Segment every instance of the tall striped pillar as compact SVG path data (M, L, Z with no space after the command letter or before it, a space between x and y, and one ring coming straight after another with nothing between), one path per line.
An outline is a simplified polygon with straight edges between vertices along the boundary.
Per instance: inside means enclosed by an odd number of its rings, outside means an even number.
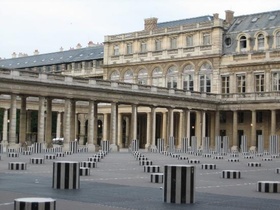
M195 154L197 151L197 137L196 136L192 136L191 139L191 149Z
M215 150L219 155L221 152L221 143L222 139L221 136L215 136Z
M169 203L178 203L176 204L194 203L195 201L195 166L189 165L165 165L164 168L164 202Z
M170 153L174 153L175 151L175 145L174 138L175 137L171 136L169 138L169 151Z
M182 151L183 153L187 153L188 149L188 138L187 137L183 137L182 140L182 145L181 143L182 147Z
M79 189L80 187L79 162L71 161L55 161L57 162L53 162L53 174L52 187L55 189Z
M262 135L258 135L258 153L263 153L264 151L264 145L263 136Z
M278 154L279 152L279 136L275 135L271 135L269 138L269 150L270 154Z
M101 144L102 151L109 152L109 147L110 145L108 140L103 140L102 139Z
M243 135L242 137L241 135L241 152L244 152L242 153L247 152L247 136Z
M203 137L203 153L209 153L210 138L211 137Z
M164 150L164 139L158 138L157 141L157 148L159 153L163 152Z
M223 136L222 139L223 146L222 149L222 153L227 153L229 149L229 137L227 136Z

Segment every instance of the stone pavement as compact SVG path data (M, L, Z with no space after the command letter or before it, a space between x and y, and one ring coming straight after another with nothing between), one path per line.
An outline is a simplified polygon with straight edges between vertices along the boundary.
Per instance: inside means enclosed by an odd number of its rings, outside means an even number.
M207 158L184 154L191 159L196 159L200 160L200 164L196 164L196 200L195 204L167 204L163 202L163 184L150 183L150 173L144 173L144 166L140 166L138 162L130 152L119 152L117 153L110 153L103 159L97 163L97 168L91 169L91 176L80 176L81 185L79 190L58 190L52 189L52 164L53 160L46 160L45 164L41 165L30 165L28 160L32 157L44 157L44 154L20 155L20 158L10 158L5 154L1 154L0 167L0 210L13 210L13 199L27 197L50 197L57 200L57 210L98 209L98 210L127 209L153 209L157 210L174 209L192 209L225 210L258 209L268 209L272 210L280 209L280 193L261 193L256 191L256 185L257 181L280 181L280 174L275 174L275 169L280 167L280 158L276 158L271 161L262 161L262 157L254 157L254 159L246 159L239 157L240 162L231 163L226 160L230 157L224 155L224 159L218 160L211 158ZM188 164L186 160L180 160L161 154L153 153L140 152L153 161L153 165L160 165L162 171L164 164ZM236 169L241 171L241 179L224 179L220 178L220 172L226 169ZM58 160L85 161L94 154L88 153L80 153L58 158ZM28 162L27 170L21 171L8 170L8 162L18 162ZM201 163L214 163L218 166L216 170L201 170ZM248 167L247 162L261 162L262 167Z

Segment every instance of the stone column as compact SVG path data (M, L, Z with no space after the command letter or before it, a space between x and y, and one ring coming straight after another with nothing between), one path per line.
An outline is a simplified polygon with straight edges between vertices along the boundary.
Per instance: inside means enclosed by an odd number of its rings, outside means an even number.
M271 131L270 135L275 135L276 133L276 110L271 110Z
M38 131L37 142L40 143L44 143L45 131L45 98L41 96L39 97L39 101L38 118Z
M45 135L46 147L48 148L52 147L52 100L51 98L47 98L46 109L46 124Z
M126 146L130 145L131 141L130 136L130 128L129 130L130 124L130 118L128 117L126 117L126 135L125 133L126 137Z
M202 112L200 111L196 111L196 115L195 128L195 135L197 138L197 148L199 148L200 147L202 142L201 143L202 137Z
M190 110L186 110L186 117L185 115L186 121L186 136L188 139L190 143L190 137L191 139L190 132ZM189 144L188 146L190 146Z
M26 128L27 124L26 119L27 121L26 114L26 96L21 96L21 102L20 119L20 129L19 138L19 142L21 146L24 146L26 142Z
M93 101L89 101L89 105L88 120L88 141L87 139L89 150L92 152L96 151L97 141L97 107L97 103Z
M167 138L169 138L171 136L175 137L174 136L174 109L172 108L168 108L168 134Z
M57 112L57 116L56 129L56 138L61 138L61 112Z
M118 116L118 106L116 102L112 102L111 105L111 113L110 130L110 136L112 144L111 147L112 151L119 151L119 148L117 144L117 138L118 118L117 120Z
M215 136L219 136L220 134L220 111L217 110L215 113Z
M178 142L178 146L177 144L178 149L181 149L181 146L182 138L185 137L185 111L180 111L179 114L179 129Z
M32 112L31 110L27 110L26 117L26 122L27 126L26 124L26 129L28 136L27 140L30 145L31 142L31 133L32 135L31 128L31 112Z
M163 112L162 115L162 126L161 124L162 128L162 133L161 135L164 140L166 146L168 141L167 136L167 112Z
M12 93L11 98L10 110L9 117L9 145L11 148L15 148L19 146L17 145L16 144L16 124L17 126L16 117L16 110L17 112L16 103L16 95Z
M70 139L70 135L71 123L70 125L71 118L70 99L65 99L65 108L64 112L63 127L63 134L64 138L63 149L65 151L70 151L70 144L69 146Z
M76 102L73 98L71 101L70 99L70 119L71 117L70 122L70 141L75 141L76 137L75 135L76 131L75 126L76 122L75 124L76 116Z
M85 114L81 114L79 115L80 127L79 141L79 145L84 145L85 137L85 125L86 121L85 118Z
M131 128L132 134L131 138L133 139L137 139L137 106L136 104L132 104L131 121Z
M120 148L123 148L124 146L122 142L122 114L120 113L118 113L118 133L117 131L118 135L117 133L118 139L118 144Z
M5 151L3 152L6 152L6 148L8 145L8 110L6 109L4 109L3 124L3 136L2 143L4 146Z
M150 125L150 131L149 135L147 132L147 136L148 134L150 139L149 144L150 147L151 145L151 148L156 149L156 107L151 106L151 111L149 115L150 117L148 118L150 118L148 122Z
M147 112L146 115L147 113L147 121L146 134L147 138L145 146L145 150L148 151L149 151L150 148L152 143L151 140L152 142L151 137L152 139L151 130L152 130L151 125L151 112Z
M251 145L250 150L251 150L255 151L256 149L256 110L252 110L251 113L252 111L252 115L251 130Z
M109 140L108 135L108 114L106 113L104 113L103 118L103 138L101 139L105 140ZM110 143L112 143L111 141Z
M234 150L238 150L238 146L239 147L237 140L238 142L237 129L237 112L235 109L233 112L233 126L232 133L232 137L233 141L232 139L233 144L232 148L233 152Z
M202 140L205 136L206 138L206 112L204 111L202 111L202 136L201 141L202 143ZM201 144L200 144L201 146L203 145Z

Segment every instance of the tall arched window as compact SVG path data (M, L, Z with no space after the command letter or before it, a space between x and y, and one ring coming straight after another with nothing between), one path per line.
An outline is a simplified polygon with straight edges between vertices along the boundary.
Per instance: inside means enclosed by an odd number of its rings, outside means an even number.
M178 75L178 71L176 67L175 66L171 66L171 68L170 66L167 72L167 88L177 88Z
M276 48L280 48L280 31L276 33Z
M247 40L246 36L241 36L240 39L240 51L246 51L247 47Z
M127 70L124 75L124 82L129 83L133 83L133 72L131 70Z
M141 69L138 73L138 84L140 84L147 85L148 83L148 71L145 69Z
M110 80L117 81L119 81L120 77L119 72L115 70L111 75Z
M182 86L184 90L186 90L193 91L194 89L194 69L193 65L190 64L186 66L185 67L182 74L182 81L183 85Z
M162 70L158 67L157 67L153 70L152 77L152 85L157 86L163 87L161 86L163 86L163 82L162 82L163 80L162 75L163 77Z
M200 92L211 92L211 81L212 67L209 63L205 63L201 66L199 74L200 84Z
M264 35L263 34L259 34L257 38L258 46L258 50L263 50L264 48Z

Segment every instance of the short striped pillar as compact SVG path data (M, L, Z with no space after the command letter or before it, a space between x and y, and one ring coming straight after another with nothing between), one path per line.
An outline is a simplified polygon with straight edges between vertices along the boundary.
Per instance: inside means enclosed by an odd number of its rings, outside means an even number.
M138 161L143 160L148 160L148 158L143 156L138 156L140 157L136 157L136 160L140 160Z
M216 168L216 164L202 164L201 167L201 169L210 170L215 170Z
M52 160L56 159L56 155L54 154L46 154L45 153L44 158L48 160Z
M239 162L239 159L237 158L232 158L228 159L228 162Z
M86 167L81 167L80 166L79 171L80 176L89 176L90 174L90 168Z
M100 158L98 157L88 157L88 161L93 162L99 162L100 160Z
M223 159L225 157L221 156L214 156L213 159Z
M230 179L240 179L241 177L241 172L238 170L223 170L221 174L221 178Z
M12 153L8 153L8 157L10 157L14 158L19 157L19 154L15 152L10 152Z
M151 173L151 182L154 183L163 183L163 179L164 175L163 173Z
M22 155L31 155L31 152L29 151L24 151L23 150Z
M160 166L154 165L145 165L144 168L144 172L149 173L156 173L160 172Z
M150 160L140 160L139 163L139 165L143 166L142 165L144 166L145 165L152 165L152 161Z
M195 203L195 166L185 165L165 165L164 168L164 202L169 203L185 204L186 203Z
M56 157L65 157L65 153L61 152L57 152L59 153L56 153Z
M32 197L28 198L19 198L14 200L14 210L56 210L56 200L55 200L51 198L43 198L35 197Z
M257 186L257 190L258 192L273 193L280 193L280 181L258 181Z
M250 167L261 167L261 163L259 162L249 162L248 165Z
M30 158L30 164L44 164L44 158Z
M54 162L53 163L53 172L52 187L55 189L79 189L80 187L79 162L71 161L56 161Z
M11 170L26 170L27 168L27 163L23 162L9 162L8 165L8 169Z
M275 171L275 173L280 174L280 168L276 168Z
M262 161L272 161L274 159L270 158L266 157L268 158L262 158Z
M97 167L97 162L86 161L82 161L81 163L80 161L80 167L95 168Z
M188 163L193 164L199 164L200 162L200 160L194 159L190 159L189 158Z
M104 151L109 152L109 148L110 144L108 140L102 140L101 143L101 147L102 151Z

